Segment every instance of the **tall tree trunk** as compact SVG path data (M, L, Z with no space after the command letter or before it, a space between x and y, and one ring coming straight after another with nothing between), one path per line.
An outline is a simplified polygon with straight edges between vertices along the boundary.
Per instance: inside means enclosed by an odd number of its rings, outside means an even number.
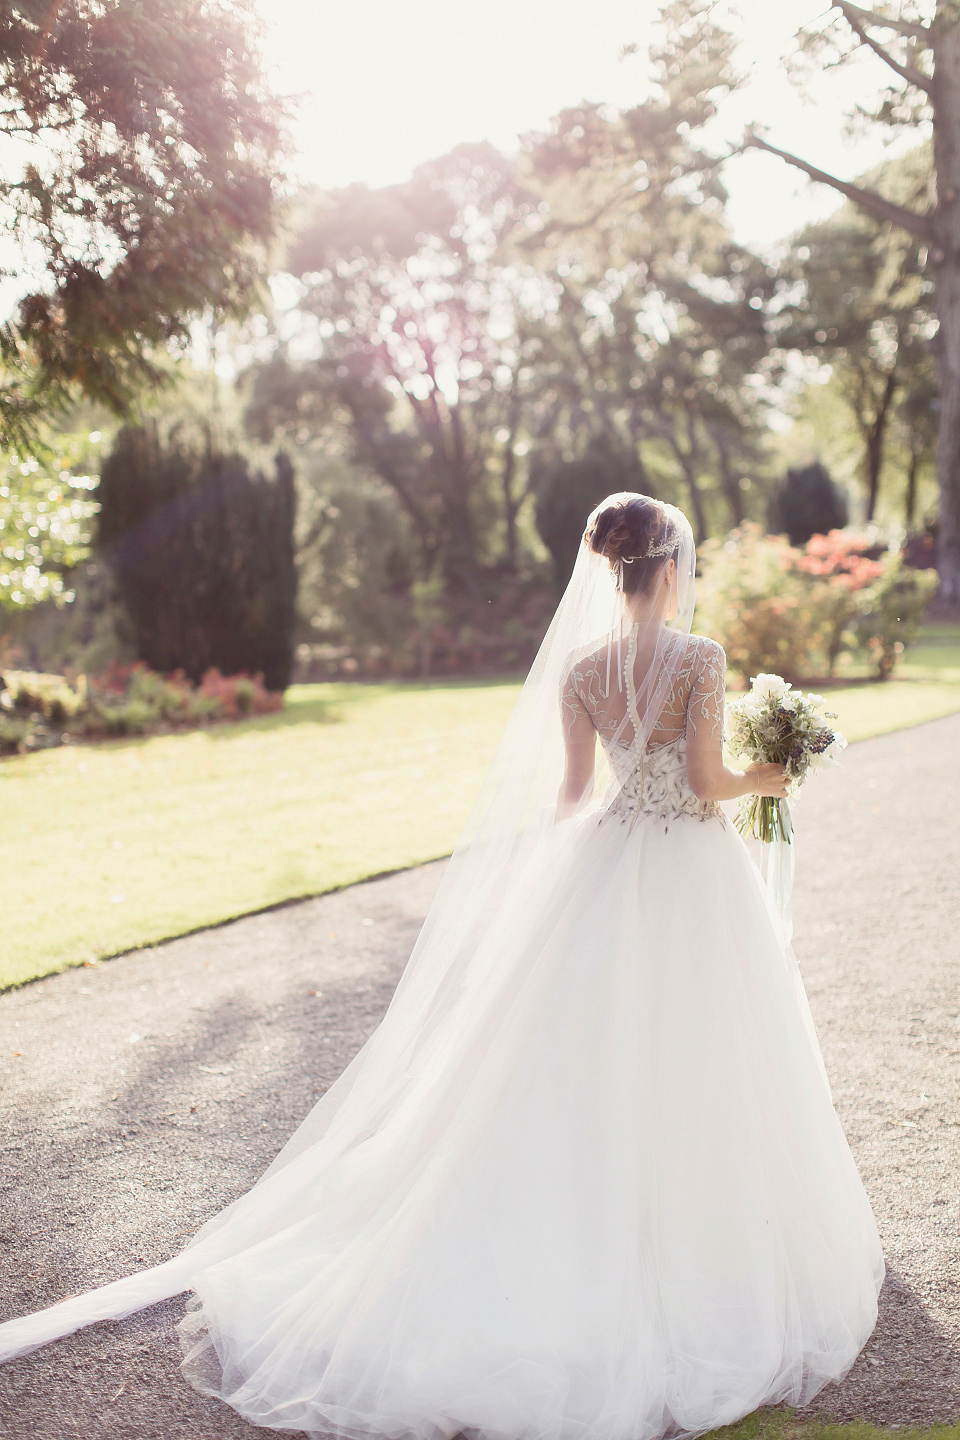
M935 275L935 295L938 320L937 355L940 405L937 468L940 501L938 563L942 597L960 605L960 245L960 30L953 0L940 0L935 24L940 26L935 42L935 63L932 99L935 113L934 136L934 161L937 179L937 206L933 219L935 246L931 258Z
M780 156L819 183L828 184L865 212L902 227L930 244L929 258L934 281L934 302L938 320L937 351L939 390L939 430L937 450L937 475L940 501L938 561L941 597L960 606L960 246L957 238L960 234L960 0L938 0L933 21L919 29L934 53L932 79L890 60L880 44L864 35L863 24L899 27L852 4L844 13L862 45L870 44L909 85L929 93L933 111L933 151L938 200L930 217L896 204L873 190L841 180L750 132L747 143Z
M743 495L738 478L732 466L728 447L724 439L720 438L716 433L712 437L718 454L720 475L725 497L729 507L734 528L740 526L745 518Z
M687 411L686 420L688 447L685 451L677 439L673 436L673 447L684 473L694 514L695 541L698 546L707 538L707 529L703 497L699 487L699 466L700 454L697 442L696 430L694 417Z
M502 486L505 526L506 564L510 573L516 573L518 556L516 520L519 508L519 504L514 494L513 485L516 463L516 459L511 445L505 451L502 473Z
M916 504L917 484L919 466L921 453L916 444L911 442L907 474L907 481L904 504L904 521L905 527L908 531L913 528Z
M867 489L866 522L874 521L884 456L886 433L890 410L897 386L897 374L894 368L887 377L883 391L878 401L872 421L864 427L865 448L865 465Z
M520 417L520 402L517 377L515 373L509 413L508 434L504 449L501 479L505 525L506 561L508 570L515 574L518 567L517 518L520 506L520 498L514 494L514 481L516 470L516 455L514 450Z
M689 492L693 513L696 545L700 545L707 537L707 527L702 494L700 490L696 453L689 454L677 450Z
M471 505L474 477L467 462L460 466L455 459L444 467L442 493L443 515L443 570L445 578L452 592L475 599L479 594L477 571L478 564L475 526Z

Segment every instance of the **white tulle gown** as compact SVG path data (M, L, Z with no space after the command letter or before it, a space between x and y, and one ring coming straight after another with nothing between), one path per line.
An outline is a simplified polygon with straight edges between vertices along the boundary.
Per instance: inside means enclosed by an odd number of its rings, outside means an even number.
M569 671L561 702L566 725L595 725L619 783L613 803L549 827L531 863L513 868L467 965L405 976L386 1020L255 1188L207 1226L183 1257L0 1330L0 1353L15 1354L105 1314L120 1314L182 1289L194 1292L181 1330L187 1379L258 1425L284 1430L436 1440L463 1432L496 1440L642 1440L715 1428L771 1401L803 1402L848 1369L874 1326L883 1265L873 1216L835 1113L798 971L781 942L753 860L718 806L698 800L687 783L685 748L697 733L719 726L723 652L695 639L640 766L604 734L596 653Z

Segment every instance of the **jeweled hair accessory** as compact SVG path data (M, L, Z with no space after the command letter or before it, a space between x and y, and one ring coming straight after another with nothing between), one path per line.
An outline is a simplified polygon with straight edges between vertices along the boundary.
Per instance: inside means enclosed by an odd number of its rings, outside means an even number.
M679 540L673 528L667 530L664 538L656 542L651 540L642 555L630 557L622 557L622 563L628 564L640 559L658 558L671 555L678 548Z

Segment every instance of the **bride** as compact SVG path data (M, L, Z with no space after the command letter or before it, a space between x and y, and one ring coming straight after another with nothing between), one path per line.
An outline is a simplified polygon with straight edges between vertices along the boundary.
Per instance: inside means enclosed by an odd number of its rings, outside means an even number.
M613 495L590 516L573 576L524 687L489 776L384 1021L252 1189L206 1225L179 1257L0 1328L0 1358L9 1359L102 1318L118 1317L183 1291L191 1295L181 1331L186 1379L260 1426L319 1434L445 1440L460 1433L497 1440L640 1440L701 1433L773 1402L803 1403L848 1370L874 1327L883 1265L874 1219L835 1113L799 974L749 854L718 803L745 793L783 794L780 766L730 771L721 758L725 656L715 641L691 636L695 557L690 525L677 509L640 495Z

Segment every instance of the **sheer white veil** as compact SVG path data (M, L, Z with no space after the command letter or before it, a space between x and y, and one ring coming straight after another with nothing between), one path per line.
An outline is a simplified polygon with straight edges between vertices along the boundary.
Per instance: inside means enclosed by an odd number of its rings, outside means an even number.
M624 594L622 570L592 549L587 539L602 512L645 497L624 491L605 498L588 517L573 572L536 657L422 931L401 986L425 963L454 968L469 963L487 925L506 896L517 885L542 844L553 848L557 798L565 764L561 695L572 667L585 656L601 651L601 700L614 725L607 733L632 760L638 760L660 717L686 653L695 602L695 547L690 524L679 508L654 500L664 520L663 566L675 560L676 576L672 618L651 615L639 624L633 622ZM598 748L596 782L584 797L583 809L603 806L618 778L609 774L603 750Z
M325 1194L349 1194L351 1186L365 1186L367 1195L403 1170L395 1156L423 1157L441 1120L436 1095L444 1054L469 1043L470 996L483 991L488 1012L490 994L506 984L501 937L521 920L532 877L551 873L575 841L585 819L605 806L625 764L639 763L686 656L694 605L695 550L690 524L677 508L628 493L608 496L590 515L569 583L533 663L473 810L450 862L385 1019L345 1071L311 1111L254 1188L208 1222L183 1253L172 1260L0 1327L0 1361L25 1352L99 1319L116 1318L193 1287L192 1278L213 1263L275 1234L288 1220L309 1165L311 1192L320 1206ZM640 498L657 508L659 542L641 555L623 557L677 565L671 606L638 621L623 590L623 569L592 549L588 538L600 513ZM600 768L615 745L618 760L585 797L579 816L556 824L557 800L565 765L562 695L573 668L587 655L599 660L599 702L606 718ZM391 1204L389 1190L378 1203Z

